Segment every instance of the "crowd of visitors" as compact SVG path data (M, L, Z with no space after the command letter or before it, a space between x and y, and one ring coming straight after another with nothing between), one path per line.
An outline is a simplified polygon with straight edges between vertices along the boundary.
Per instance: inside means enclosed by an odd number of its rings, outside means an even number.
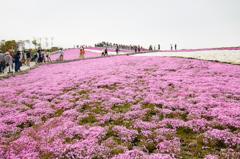
M29 53L27 53L31 51L30 50L28 51L22 51L24 52L18 51L14 54L16 55L11 54L14 52L10 49L4 54L3 54L1 50L0 53L0 73L4 73L6 67L7 69L8 74L11 73L13 73L13 63L15 63L15 72L18 72L19 71L21 66L22 66L22 63L26 64L25 63L28 56L29 58Z
M13 55L13 53L12 49L9 49L5 54L0 51L0 73L4 73L4 72L6 68L7 73L13 73L13 67L15 71L16 72L21 71L21 66L24 64L30 67L30 63L31 61L35 61L37 63L43 63L47 61L49 62L51 61L50 54L49 50L48 49L46 53L45 50L38 50L32 57L31 49L28 50L18 51Z
M35 64L39 63L43 63L53 61L51 59L51 55L48 49L46 53L45 50L38 50L33 56L33 60L37 63ZM46 59L47 57L47 61Z
M39 63L51 62L51 56L50 58L51 55L48 49L46 53L45 50L38 50L34 55L32 59L33 62L34 60L36 64Z
M114 43L104 42L103 40L103 42L95 44L95 47L103 47L114 48L118 48L118 50L122 49L131 50L135 50L135 47L138 47L139 45L127 45ZM141 46L140 47L140 49L143 49Z

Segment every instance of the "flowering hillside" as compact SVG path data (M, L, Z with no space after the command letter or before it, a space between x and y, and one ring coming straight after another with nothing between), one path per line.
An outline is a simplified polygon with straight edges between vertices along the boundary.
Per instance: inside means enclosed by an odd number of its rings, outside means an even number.
M65 50L64 53L64 60L67 60L78 59L80 54L80 50L78 49L68 49L70 50ZM85 58L94 57L98 57L102 55L100 53L96 53L85 51ZM54 60L56 60L60 55L60 53L55 54L51 55L51 59Z
M64 60L67 60L78 59L80 54L80 49L68 49L70 50L65 50L64 53ZM93 57L97 57L101 56L102 49L98 48L84 48L86 49L85 52L84 57L87 58ZM56 53L56 54L51 55L51 59L54 60L56 60L60 55L60 53ZM108 50L109 55L116 55L115 50L109 49ZM135 51L125 51L121 50L119 51L120 53L118 54L132 53ZM96 52L89 52L91 51L95 51ZM90 51L88 51L89 49Z
M87 60L41 66L31 71L27 74L16 76L0 82L0 158L106 158L123 159L138 158L148 159L197 158L238 158L240 149L240 88L240 66L195 60L164 57L139 57L121 56Z

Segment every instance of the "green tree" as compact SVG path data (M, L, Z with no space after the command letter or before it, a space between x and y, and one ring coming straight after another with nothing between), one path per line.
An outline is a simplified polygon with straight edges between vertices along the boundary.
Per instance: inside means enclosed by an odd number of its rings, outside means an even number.
M37 42L36 38L34 37L33 36L34 41L33 39L32 43L35 47L35 51L36 49L36 47L38 43Z
M48 44L49 46L48 40L47 36L46 38L45 36L45 41L46 49L48 49Z
M30 50L30 40L25 40L25 43L29 43L28 44Z
M22 50L26 49L25 48L25 42L23 40L19 40L17 43L19 47L21 47Z
M19 46L18 42L17 42L14 40L4 41L6 40L1 40L0 47L0 49L4 52L6 52L10 49L14 50L12 51L15 52L18 50Z

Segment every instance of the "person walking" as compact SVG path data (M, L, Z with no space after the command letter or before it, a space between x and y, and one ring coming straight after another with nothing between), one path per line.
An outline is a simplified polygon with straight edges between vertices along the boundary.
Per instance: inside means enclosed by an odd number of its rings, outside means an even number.
M80 49L79 59L82 59L82 49Z
M100 56L105 56L105 49L103 47L102 51L102 55Z
M119 51L119 49L117 45L116 51L116 55L118 55Z
M5 65L5 56L0 49L0 73L4 73Z
M41 58L41 50L39 50L37 51L38 57L38 63L41 63L42 59Z
M25 50L24 49L23 54L22 60L24 60L24 64L27 65L27 56L26 58L27 51Z
M158 44L158 50L160 50L160 44Z
M177 44L175 44L175 50L177 50Z
M137 46L135 46L135 53L137 53Z
M51 56L49 51L48 49L46 55L48 63L50 61L51 61L50 55Z
M46 59L46 54L45 50L42 50L42 54L43 58L42 62L45 63Z
M108 51L106 46L105 53L105 57L107 55L108 57Z
M138 52L140 52L141 48L139 44L138 47Z
M173 47L172 44L170 46L172 51Z
M63 49L61 47L60 54L60 61L63 61L63 57L64 53Z
M18 51L15 56L15 72L19 72L18 71L20 67L20 61L21 63L20 58L20 51Z
M85 56L84 58L85 51L83 47L82 52L82 57L84 60Z
M26 56L26 60L27 62L26 61L27 66L31 67L30 66L30 62L31 54L31 50L30 50L28 51L27 51Z
M38 63L39 54L38 52L34 54L35 65L36 64Z
M6 52L5 55L5 61L7 68L8 75L9 73L13 73L12 67L13 63L13 59L12 56L10 56L9 52Z
M12 67L11 65L13 71L13 67L14 59L12 52L13 53L12 49L9 49L8 51L10 56L11 56L13 60L12 61Z
M45 59L44 50L41 50L41 62L44 63L45 61Z

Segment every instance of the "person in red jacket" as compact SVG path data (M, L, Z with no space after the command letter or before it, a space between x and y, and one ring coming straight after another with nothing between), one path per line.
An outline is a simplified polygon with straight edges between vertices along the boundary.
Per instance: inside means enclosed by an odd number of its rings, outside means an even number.
M84 58L85 51L83 47L82 52L82 58Z

